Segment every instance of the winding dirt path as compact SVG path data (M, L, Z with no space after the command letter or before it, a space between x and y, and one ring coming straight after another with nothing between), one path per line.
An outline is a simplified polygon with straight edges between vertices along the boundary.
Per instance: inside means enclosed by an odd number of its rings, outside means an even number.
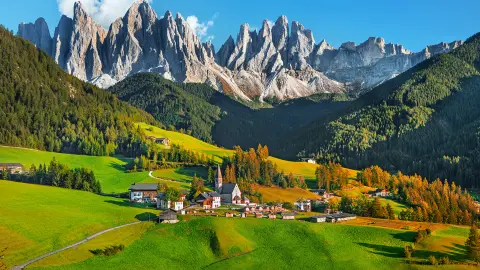
M78 242L63 248L48 253L36 258L29 261L21 265L15 266L11 269L14 270L19 270L23 269L29 265L34 263L45 258L61 252L75 247L87 242L95 238L108 232L112 231L129 226L138 224L142 223L142 221L138 221L138 222L131 223L122 225L112 228L104 230L88 237Z

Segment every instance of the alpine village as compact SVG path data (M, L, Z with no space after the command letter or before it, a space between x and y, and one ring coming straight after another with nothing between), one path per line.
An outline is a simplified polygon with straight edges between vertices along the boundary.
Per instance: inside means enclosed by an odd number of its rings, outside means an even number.
M155 13L170 3L173 9L200 10L201 2L121 1L25 0L23 5L39 19L20 23L23 11L10 9L11 16L0 16L0 78L0 269L403 269L480 269L480 34L471 33L460 40L447 40L412 50L379 37L365 37L361 43L316 41L312 29L284 16L258 24L242 24L238 33L228 25L226 9L249 21L255 15L242 12L249 1L218 3L223 12L208 21L167 11L162 15ZM307 18L329 13L317 4L311 10L301 9L308 23L315 30L315 22ZM223 42L206 33L216 30L232 34ZM466 12L480 8L474 1L461 7ZM304 3L292 3L284 12L291 13ZM60 16L46 11L57 3ZM441 36L442 27L429 26L434 34ZM254 4L274 6L280 3L268 1ZM375 13L363 15L362 20L373 20ZM405 8L397 12L416 16ZM409 37L403 41L423 42ZM450 9L438 3L436 9Z

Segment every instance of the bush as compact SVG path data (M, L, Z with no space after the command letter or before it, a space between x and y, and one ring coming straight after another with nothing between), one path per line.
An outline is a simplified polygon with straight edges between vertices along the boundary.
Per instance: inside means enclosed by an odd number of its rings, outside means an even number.
M438 262L435 256L431 255L428 260L431 265L437 266L438 264Z
M283 208L291 210L294 209L294 205L290 202L286 202L283 204Z
M449 261L449 257L444 257L440 259L440 264L447 265L451 264L450 259Z

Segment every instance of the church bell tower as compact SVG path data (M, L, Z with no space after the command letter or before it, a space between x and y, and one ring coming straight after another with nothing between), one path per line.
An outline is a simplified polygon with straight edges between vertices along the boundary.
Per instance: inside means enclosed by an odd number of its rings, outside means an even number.
M217 193L221 193L222 185L223 180L221 170L219 165L217 165L217 171L215 179L215 190Z

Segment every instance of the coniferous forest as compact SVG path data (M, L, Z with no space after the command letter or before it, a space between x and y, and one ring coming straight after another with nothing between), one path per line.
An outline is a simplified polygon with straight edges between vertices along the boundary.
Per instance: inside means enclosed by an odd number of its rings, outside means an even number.
M449 53L439 55L418 65L397 77L379 86L350 104L346 110L335 117L314 122L307 128L293 136L291 140L283 145L292 150L315 154L321 162L338 162L347 167L359 169L374 165L378 165L386 170L394 172L398 170L410 174L418 173L432 180L438 178L451 180L465 187L480 187L480 169L480 107L478 102L480 98L480 34L466 41L464 45Z
M142 154L145 145L143 137L134 127L133 123L139 121L151 123L156 123L152 116L118 100L115 96L67 74L46 54L30 43L14 36L4 28L0 28L0 86L0 143L7 145L32 148L49 151L95 155L111 155L117 153L133 156Z

